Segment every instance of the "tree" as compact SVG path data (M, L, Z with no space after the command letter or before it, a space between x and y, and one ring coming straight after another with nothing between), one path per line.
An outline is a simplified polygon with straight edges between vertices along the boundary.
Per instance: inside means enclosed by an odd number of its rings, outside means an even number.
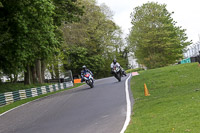
M54 50L58 46L58 42L55 36L54 32L56 28L53 24L53 20L54 8L55 8L51 1L47 0L38 1L36 0L29 0L25 1L19 0L14 2L11 0L2 0L3 10L4 11L1 15L5 18L4 20L9 24L5 27L9 34L12 41L5 43L1 46L3 50L1 53L1 57L5 60L4 64L2 68L5 72L12 73L16 73L20 71L25 70L25 83L30 84L30 67L40 65L40 60L46 59ZM41 79L41 72L36 71L39 74L37 79ZM38 81L41 82L41 80Z
M110 75L110 64L115 56L116 52L116 47L119 48L123 47L123 42L121 36L122 35L117 33L119 33L120 29L112 20L112 13L107 6L103 5L98 7L95 0L79 0L80 5L84 7L84 14L80 17L80 21L69 24L64 24L62 28L64 35L64 44L62 47L65 53L65 69L71 69L73 73L80 73L81 68L84 64L93 71L96 78L104 77ZM117 51L117 53L119 52L121 51Z
M9 75L13 74L15 75L22 71L25 71L25 83L30 84L31 82L36 83L38 82L41 83L44 81L44 73L46 64L57 52L58 47L63 43L62 33L60 29L58 28L62 23L66 23L79 20L79 16L82 12L82 7L77 6L76 0L25 0L27 1L21 0L16 1L8 0L1 0L0 5L0 50L0 69L2 69L4 73Z
M54 20L54 24L58 26L60 26L64 23L69 23L76 22L80 20L80 15L84 14L83 13L83 7L78 5L79 3L78 4L77 0L53 0L53 2L56 8L54 12L55 12L54 17L53 15Z
M179 59L183 57L183 49L192 42L187 42L187 37L185 33L185 29L181 29L181 27L176 26L176 22L173 20L171 16L173 13L168 12L165 4L160 4L153 2L149 2L147 3L142 5L135 8L131 15L132 21L132 26L128 39L129 43L131 46L139 64L143 64L144 65L148 68L154 68L161 67L172 64L176 63Z
M64 58L63 53L64 53L63 48L62 46L64 41L63 36L62 25L65 24L69 24L73 22L78 22L80 19L80 17L83 13L83 7L78 4L77 0L53 0L53 2L55 6L54 14L53 16L54 24L57 28L58 27L55 31L55 34L58 41L60 45L59 44L59 48L56 48L55 52L52 54L48 60L46 60L47 64L46 65L51 74L51 77L54 78L59 78L60 74L60 72L63 72L64 70L63 68L62 61L65 65L63 58Z
M122 32L120 28L118 26L114 33L113 34L114 39L111 41L113 41L113 45L112 52L113 50L112 54L115 56L112 58L116 58L117 60L124 69L127 69L128 67L128 55L129 51L128 46L125 45L122 38Z

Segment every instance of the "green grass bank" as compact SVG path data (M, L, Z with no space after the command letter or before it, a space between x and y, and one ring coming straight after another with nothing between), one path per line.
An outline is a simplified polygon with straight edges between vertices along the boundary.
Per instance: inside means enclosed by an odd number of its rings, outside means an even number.
M195 133L200 133L200 68L197 63L190 63L188 64L184 64L165 67L157 69L148 70L139 72L140 75L132 77L131 83L131 87L133 95L135 101L131 118L131 121L125 133L182 133L186 132ZM146 83L150 96L144 96L144 83Z

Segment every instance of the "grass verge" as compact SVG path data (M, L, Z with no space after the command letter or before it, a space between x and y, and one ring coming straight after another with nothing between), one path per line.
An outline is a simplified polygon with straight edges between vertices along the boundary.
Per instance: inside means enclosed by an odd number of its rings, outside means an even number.
M137 68L135 69L130 69L126 70L126 73L137 72L144 70L143 68Z
M139 71L140 75L138 76L132 77L131 83L131 87L135 103L133 107L133 113L132 111L131 121L125 133L181 133L185 132L198 133L200 132L200 86L200 68L197 63L188 63L190 64L185 64L165 67L161 68L144 71ZM144 95L144 83L146 83L149 91L151 95L146 97Z
M29 98L23 100L17 101L8 105L7 105L0 107L0 114L1 114L9 110L21 105L34 100L47 96L60 92L65 91L70 89L75 88L84 84L85 83L78 83L80 84L75 84L74 87L68 88L61 90L55 91L57 92L52 92L38 96Z

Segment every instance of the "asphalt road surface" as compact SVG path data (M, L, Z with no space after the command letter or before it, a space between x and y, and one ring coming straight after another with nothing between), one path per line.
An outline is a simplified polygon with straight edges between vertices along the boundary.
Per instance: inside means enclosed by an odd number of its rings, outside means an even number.
M86 85L70 90L59 93L37 100L15 109L1 116L0 117L0 133L119 133L123 127L126 117L126 107L125 84L125 80L129 77L123 77L121 82L119 82L113 77L106 78L95 81L94 88L90 88Z

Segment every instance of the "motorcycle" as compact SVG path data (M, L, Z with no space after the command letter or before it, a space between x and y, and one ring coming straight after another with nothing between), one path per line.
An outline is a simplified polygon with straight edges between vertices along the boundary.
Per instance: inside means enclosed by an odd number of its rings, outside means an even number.
M84 79L87 84L92 88L94 87L94 80L91 74L90 73L86 73L84 76Z
M122 78L124 76L128 76L127 75L124 69L121 67L122 74Z
M113 72L116 79L120 82L121 80L121 75L122 77L121 73L120 68L117 66L113 68Z

